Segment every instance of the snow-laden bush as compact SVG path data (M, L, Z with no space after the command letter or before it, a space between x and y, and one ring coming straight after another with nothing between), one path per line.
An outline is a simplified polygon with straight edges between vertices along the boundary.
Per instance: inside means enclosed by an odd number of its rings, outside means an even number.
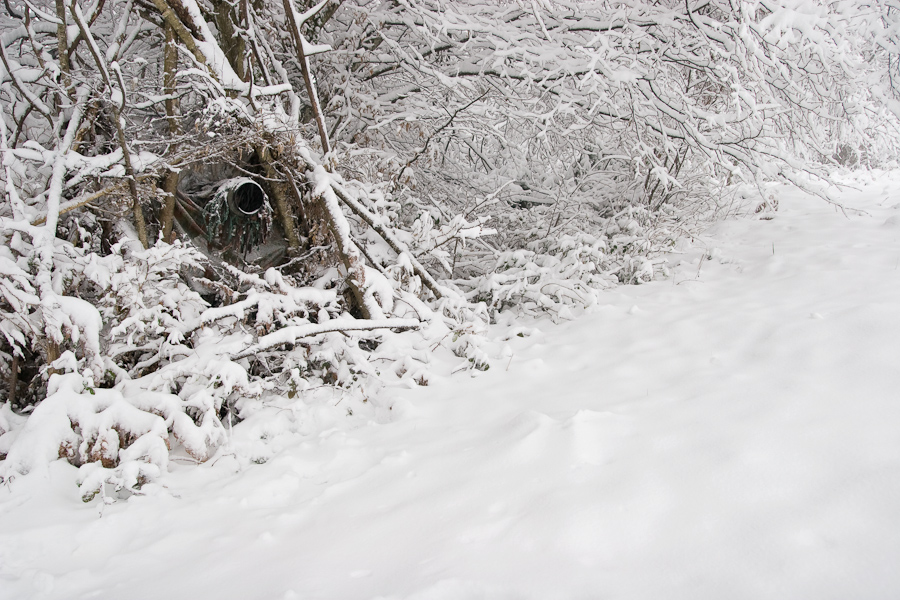
M40 395L47 378L49 366L67 350L71 351L79 371L90 369L96 381L103 379L105 367L100 338L103 320L95 305L98 292L95 280L102 279L108 270L91 261L83 250L64 240L48 237L43 229L19 222L10 224L0 235L0 267L3 275L0 279L0 331L4 337L0 346L0 364L5 376L2 381L10 386L19 361L23 361L29 356L38 356L44 370L27 392L27 398L20 398L14 391L6 389L12 399L20 399L22 403L32 402Z
M33 409L25 427L4 432L3 454L9 453L0 470L0 478L26 472L48 460L63 457L84 470L85 497L92 497L103 480L132 489L165 469L170 434L196 460L206 460L224 439L219 413L225 399L239 392L248 395L255 393L243 368L222 358L227 349L219 340L210 346L200 331L193 335L185 325L199 321L208 304L185 283L186 268L199 269L204 257L188 246L159 244L146 250L126 249L124 245L113 246L113 252L104 257L55 238L52 243L56 257L45 276L51 283L42 290L30 289L28 281L41 278L40 251L18 232L13 232L5 257L6 267L18 276L3 281L7 303L0 314L0 326L6 334L5 355L23 361L32 354L43 355L44 368L35 376L25 398L7 391L24 408ZM15 377L7 377L10 387L19 387ZM27 229L39 241L41 232Z
M80 478L83 498L88 501L100 491L104 483L111 483L118 489L136 490L144 483L157 477L167 467L169 447L169 432L175 412L165 416L135 405L127 400L119 390L93 388L90 374L51 375L48 397L36 407L23 427L17 434L0 469L0 477L7 479L19 473L25 474L60 457L81 468Z
M596 292L611 287L616 279L602 270L604 263L608 261L604 241L565 236L551 247L539 252L527 249L503 251L489 273L474 281L475 285L468 295L473 301L484 302L492 309L499 310L516 306L528 312L549 311L564 319L570 316L569 305L591 306L597 301Z
M58 306L69 307L59 318L62 336L56 347L60 354L35 378L43 387L17 406L30 414L27 420L19 419L6 402L0 423L0 477L5 479L37 469L59 458L79 467L83 498L89 500L109 486L134 493L165 471L170 451L183 452L199 463L210 459L228 439L227 430L271 401L279 398L302 402L306 395L327 386L365 399L388 381L427 385L427 356L391 342L394 336L385 328L425 328L423 335L438 345L442 343L483 370L488 362L471 338L474 313L463 305L436 313L413 294L398 288L393 318L371 321L350 318L343 298L327 273L317 286L302 286L273 268L257 276L227 265L216 268L191 245L159 243L145 250L119 243L105 257L57 238L53 245L66 259L53 264L66 269L64 278L51 270L51 278L67 281L54 298ZM0 323L9 334L4 348L7 356L38 351L47 341L39 320L54 316L29 285L31 276L19 266L21 273L5 283L13 300L26 299L19 312L5 306Z

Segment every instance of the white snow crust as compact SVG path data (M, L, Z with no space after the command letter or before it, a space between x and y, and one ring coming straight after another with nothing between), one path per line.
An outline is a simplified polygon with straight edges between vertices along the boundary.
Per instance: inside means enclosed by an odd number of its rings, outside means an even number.
M505 321L495 326L490 371L455 370L460 359L447 352L433 360L426 387L388 388L372 402L386 418L351 418L338 390L324 401L251 417L231 430L216 456L201 466L174 455L161 477L125 502L83 504L74 490L79 471L64 460L0 486L0 599L172 598L348 600L641 599L868 599L900 597L900 207L900 174L857 174L839 197L848 210L778 187L779 212L724 221L675 250L668 280L612 289L586 312L563 324ZM64 419L66 412L41 405L37 412ZM19 417L0 411L0 424Z

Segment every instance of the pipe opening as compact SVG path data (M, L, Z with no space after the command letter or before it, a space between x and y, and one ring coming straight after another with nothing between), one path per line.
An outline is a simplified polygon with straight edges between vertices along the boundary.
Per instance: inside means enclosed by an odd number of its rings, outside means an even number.
M231 190L229 196L229 204L234 212L249 216L257 214L265 205L266 195L260 186L252 180L246 179Z

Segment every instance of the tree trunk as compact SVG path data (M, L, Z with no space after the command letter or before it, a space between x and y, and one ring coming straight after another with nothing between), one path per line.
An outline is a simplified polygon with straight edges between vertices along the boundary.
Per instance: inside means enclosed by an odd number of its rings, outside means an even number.
M10 368L10 372L8 384L9 389L8 400L10 406L15 406L16 404L19 378L19 356L14 353L12 363Z
M165 175L162 187L165 200L161 220L163 241L169 243L173 242L174 209L176 200L175 195L178 182L178 175L175 171L170 169ZM165 31L163 90L166 96L171 96L175 93L177 62L177 49L175 45L175 31L170 25L166 24ZM177 99L170 97L165 102L169 133L173 138L179 134L178 121L176 115ZM170 156L175 153L177 146L173 143L170 149Z
M232 17L232 5L226 0L213 0L213 7L215 14L215 21L218 32L219 42L228 60L238 77L244 81L248 80L245 65L245 41L237 32Z
M273 180L269 185L273 198L277 215L291 250L296 252L299 248L300 243L293 220L293 215L286 197L286 185L280 181L282 177L273 164L274 157L268 147L261 145L256 148L257 155L268 179Z
M57 25L57 48L60 68L63 74L62 82L64 88L68 90L71 84L69 75L70 71L70 65L68 55L66 19L66 8L63 0L55 0L55 5L57 16L61 23Z

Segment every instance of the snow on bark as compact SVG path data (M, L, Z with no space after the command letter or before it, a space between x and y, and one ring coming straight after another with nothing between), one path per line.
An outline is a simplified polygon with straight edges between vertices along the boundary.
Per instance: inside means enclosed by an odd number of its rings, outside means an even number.
M338 251L342 256L348 273L349 283L358 295L368 318L377 319L383 319L385 316L381 304L388 305L383 298L380 303L375 298L366 277L367 272L361 255L352 238L350 225L343 213L334 190L334 178L322 165L316 165L310 174L310 180L313 185L313 196L320 198L329 218L331 229L338 247Z

